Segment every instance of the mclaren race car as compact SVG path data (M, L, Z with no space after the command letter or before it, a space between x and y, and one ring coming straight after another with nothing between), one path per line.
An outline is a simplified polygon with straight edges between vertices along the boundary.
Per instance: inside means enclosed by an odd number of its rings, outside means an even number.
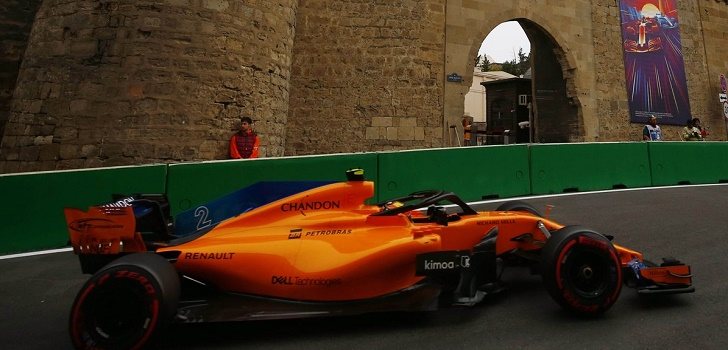
M559 305L577 314L598 315L608 310L616 301L624 284L642 294L693 292L690 267L671 258L658 265L646 261L640 252L612 243L612 238L581 226L564 226L541 215L537 209L521 201L506 202L494 211L478 212L451 192L423 191L377 204L366 204L374 193L374 182L365 181L362 170L349 170L345 182L260 183L182 213L172 220L166 196L142 194L119 198L114 202L89 208L86 212L76 209L65 209L71 243L85 273L93 274L77 294L70 315L70 335L76 348L140 348L170 322L204 322L293 318L389 311L431 310L452 305L474 306L487 295L504 290L498 276L508 266L528 266L541 274L546 290Z

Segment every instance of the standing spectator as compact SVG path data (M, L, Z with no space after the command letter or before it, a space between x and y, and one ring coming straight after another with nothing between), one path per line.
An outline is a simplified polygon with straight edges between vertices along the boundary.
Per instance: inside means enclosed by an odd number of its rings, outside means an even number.
M471 117L467 114L463 116L462 123L464 133L463 138L464 142L463 143L464 146L470 146L471 144L472 132L472 128Z
M694 118L692 119L693 125L700 133L702 141L703 140L709 135L709 133L708 129L701 126L701 122L699 118Z
M696 125L696 119L698 126L700 122L698 118L694 118L691 120L689 120L686 127L684 127L681 136L684 141L702 141L703 137L700 130Z
M230 142L229 151L231 159L237 159L258 158L259 138L252 128L252 119L246 116L241 118L241 123L240 130L230 138Z
M657 125L657 118L653 115L649 116L648 124L644 125L643 132L643 140L652 141L661 141L662 137L661 136L661 130L659 125Z

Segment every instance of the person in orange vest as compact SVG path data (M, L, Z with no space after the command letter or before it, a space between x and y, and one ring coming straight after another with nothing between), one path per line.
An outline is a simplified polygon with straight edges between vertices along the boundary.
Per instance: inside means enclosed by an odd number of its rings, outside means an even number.
M469 115L465 115L462 120L463 132L464 132L463 136L463 140L464 140L463 146L470 146L471 144L472 128L471 120Z
M241 123L240 130L230 138L229 153L231 159L237 159L258 158L259 138L252 128L253 123L251 118L246 116L241 118Z

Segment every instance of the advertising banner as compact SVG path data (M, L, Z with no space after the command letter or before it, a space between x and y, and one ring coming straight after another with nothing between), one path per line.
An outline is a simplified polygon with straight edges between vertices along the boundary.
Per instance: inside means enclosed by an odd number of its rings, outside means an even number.
M625 73L631 123L645 123L651 114L657 116L659 124L685 125L691 116L679 28L679 20L676 0L620 0L622 47L624 54Z

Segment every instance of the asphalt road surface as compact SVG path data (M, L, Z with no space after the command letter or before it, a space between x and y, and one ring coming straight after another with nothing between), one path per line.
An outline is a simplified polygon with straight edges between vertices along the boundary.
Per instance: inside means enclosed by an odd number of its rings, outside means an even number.
M716 185L586 194L526 200L540 208L555 205L550 217L563 224L581 224L614 236L617 243L643 252L647 259L659 262L661 257L673 256L692 265L696 293L642 298L629 288L624 287L617 303L602 317L587 319L575 317L563 311L550 297L542 286L540 277L516 270L503 274L510 289L473 308L454 308L422 313L385 313L336 318L183 325L174 326L158 347L170 349L398 349L611 349L728 349L728 225L728 185ZM0 321L0 347L7 349L71 349L67 329L68 314L75 295L88 276L82 275L75 256L69 252L0 260L0 303L2 310ZM485 203L478 208L495 208L499 203Z

